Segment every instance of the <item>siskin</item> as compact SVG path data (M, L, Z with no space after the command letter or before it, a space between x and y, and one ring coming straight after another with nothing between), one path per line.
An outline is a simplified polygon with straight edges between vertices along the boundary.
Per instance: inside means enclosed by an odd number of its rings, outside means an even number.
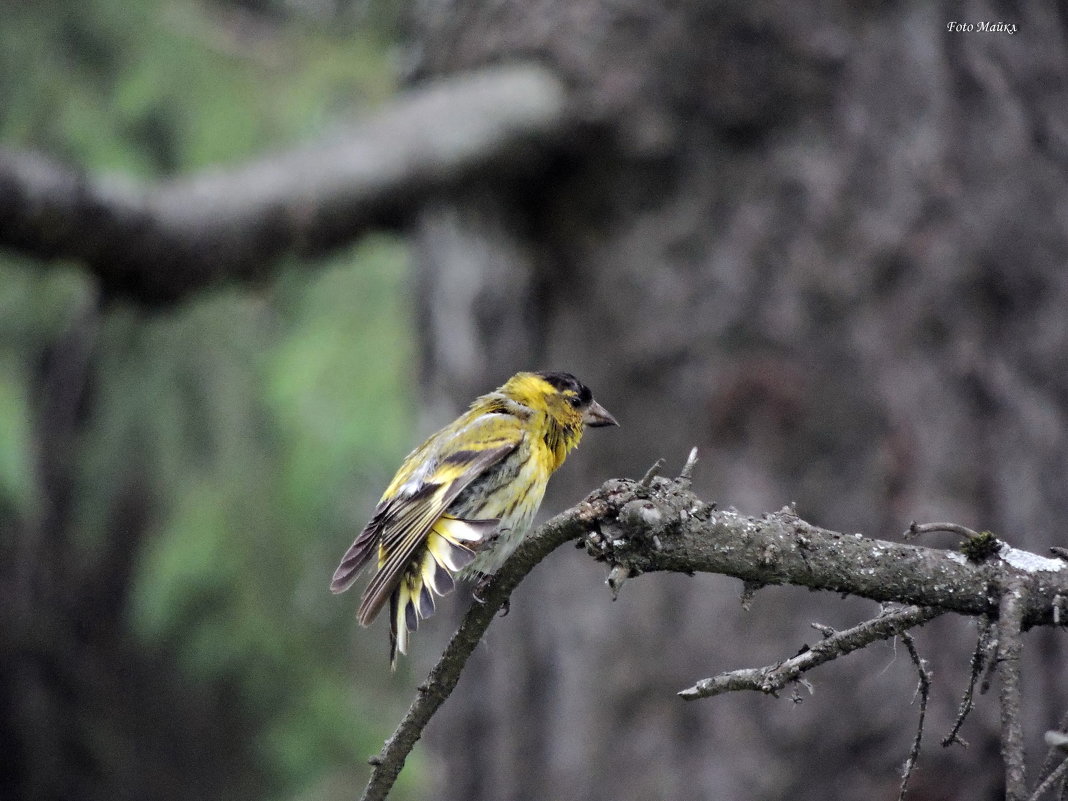
M397 653L407 653L408 634L435 611L434 596L449 593L455 586L454 578L494 572L512 552L528 530L543 497L549 477L579 443L586 426L619 425L612 415L593 399L590 390L567 372L520 372L495 391L477 398L466 413L438 432L407 456L380 500L371 519L346 552L332 579L331 590L337 594L349 588L371 556L377 556L377 570L364 592L357 615L360 624L369 625L389 599L390 607L390 662L395 667Z

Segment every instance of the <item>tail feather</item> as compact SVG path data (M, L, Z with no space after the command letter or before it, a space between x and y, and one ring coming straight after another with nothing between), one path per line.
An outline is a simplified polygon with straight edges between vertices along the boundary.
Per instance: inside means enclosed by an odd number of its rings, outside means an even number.
M455 582L449 570L437 561L433 554L428 548L424 554L421 567L421 574L424 584L436 595L443 596L451 592L455 586Z
M435 604L432 591L428 585L423 583L420 588L418 596L418 606L417 610L419 619L426 619L433 615L435 608Z
M454 574L475 559L475 552L497 528L499 521L495 519L479 520L464 520L443 515L435 522L427 536L426 547L404 572L390 596L390 665L395 668L397 653L406 654L410 632L416 631L420 620L428 618L435 613L434 595L443 596L455 588Z
M401 618L404 613L400 601L400 589L399 587L390 595L390 662L391 670L396 670L397 653L407 654L408 631Z

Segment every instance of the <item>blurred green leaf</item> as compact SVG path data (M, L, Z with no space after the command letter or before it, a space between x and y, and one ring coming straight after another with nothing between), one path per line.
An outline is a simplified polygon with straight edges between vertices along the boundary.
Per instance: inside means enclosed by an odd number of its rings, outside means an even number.
M142 648L171 656L194 692L235 691L275 798L329 797L339 776L346 796L366 775L366 762L407 702L391 683L382 648L353 654L353 604L330 595L326 586L335 562L358 529L401 456L411 447L415 367L407 250L396 238L377 236L319 263L293 261L275 283L260 290L219 289L163 314L116 303L98 311L93 283L74 265L42 265L0 253L0 507L27 519L38 513L34 401L41 359L71 336L82 337L91 371L84 424L74 452L70 548L88 568L122 536L122 506L134 498L148 513L148 533L133 560L131 586L122 588L130 632ZM123 172L146 179L234 162L320 134L387 98L395 85L391 55L395 7L388 2L345 4L324 17L309 4L168 0L5 3L0 38L0 140L10 146L37 149L92 169ZM418 797L418 760L399 787L400 796Z

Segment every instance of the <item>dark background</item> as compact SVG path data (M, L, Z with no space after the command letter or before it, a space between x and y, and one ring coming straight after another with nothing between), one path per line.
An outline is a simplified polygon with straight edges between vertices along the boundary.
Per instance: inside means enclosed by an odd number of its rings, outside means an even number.
M703 497L756 514L795 501L803 518L830 528L897 540L911 520L951 519L1039 552L1065 541L1068 386L1063 356L1068 335L1068 17L1063 3L798 3L456 2L448 4L120 3L97 0L80 6L8 4L2 44L0 131L6 144L148 179L242 159L302 139L387 100L396 86L517 59L535 59L563 77L574 97L574 127L529 170L493 170L414 202L400 235L367 237L323 261L283 260L274 279L259 287L223 286L161 310L101 292L77 262L43 264L9 250L0 264L0 583L0 795L16 798L351 798L360 791L366 766L450 631L448 614L421 630L405 668L389 676L382 627L359 631L351 618L357 599L327 595L328 575L403 454L472 399L522 368L568 369L586 382L623 427L592 432L552 484L544 511L564 509L609 476L638 476L661 455L677 471L692 444L702 452L694 486ZM763 589L743 612L734 579L652 575L630 582L612 604L600 566L568 548L551 556L520 588L419 748L397 797L475 799L894 799L917 717L914 668L901 646L876 646L816 672L800 701L736 695L685 704L674 692L718 671L779 661L817 637L809 621L844 627L876 613L873 603L788 588ZM941 748L968 676L975 621L935 621L916 636L936 682L913 799L996 799L1002 792L995 703L984 697L962 733L970 747ZM1064 634L1051 629L1024 637L1027 747L1034 756L1066 707ZM947 32L949 20L1015 23L1018 32Z

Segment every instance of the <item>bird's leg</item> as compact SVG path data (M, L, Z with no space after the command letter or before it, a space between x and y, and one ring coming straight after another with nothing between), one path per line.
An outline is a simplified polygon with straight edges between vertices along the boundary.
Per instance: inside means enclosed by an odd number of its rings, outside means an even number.
M472 591L472 596L475 601L480 604L485 603L483 595L490 585L495 575L479 572L477 581ZM506 598L503 602L500 617L507 616L510 610L510 599Z
M493 577L493 574L488 574L480 571L476 573L477 580L472 591L472 595L475 601L481 604L485 603L483 595L488 588Z

